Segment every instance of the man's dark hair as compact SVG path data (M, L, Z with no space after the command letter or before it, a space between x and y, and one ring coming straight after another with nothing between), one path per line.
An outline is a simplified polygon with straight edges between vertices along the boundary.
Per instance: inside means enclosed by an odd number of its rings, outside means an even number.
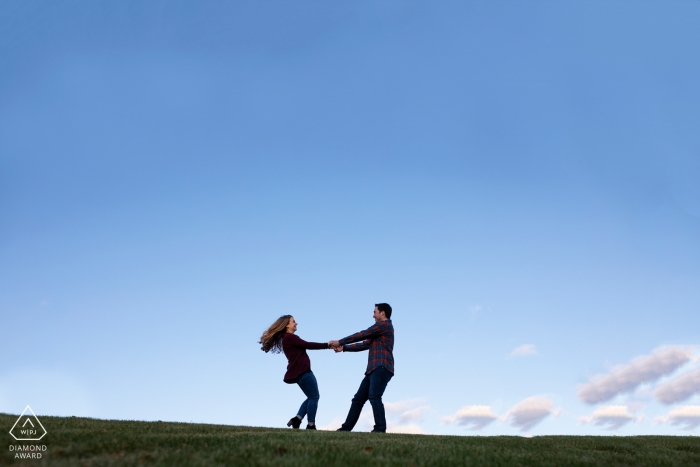
M378 303L380 304L375 304L375 306L380 312L384 312L388 320L389 319L391 318L392 311L392 307L387 303Z

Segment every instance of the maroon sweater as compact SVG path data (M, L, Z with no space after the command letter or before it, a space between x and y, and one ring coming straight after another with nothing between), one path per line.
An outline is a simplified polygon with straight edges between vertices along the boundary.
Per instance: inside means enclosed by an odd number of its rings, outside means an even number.
M282 339L283 350L288 360L287 372L284 377L284 382L291 384L296 383L297 378L304 373L310 371L310 361L306 351L308 349L312 350L317 349L328 349L328 343L322 343L306 342L294 334L290 333L285 333Z

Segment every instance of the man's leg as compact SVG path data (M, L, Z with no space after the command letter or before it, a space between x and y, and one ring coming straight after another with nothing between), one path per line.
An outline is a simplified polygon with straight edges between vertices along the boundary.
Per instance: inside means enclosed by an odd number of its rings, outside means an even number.
M375 423L373 431L376 432L386 432L386 425L385 412L382 400L382 397L388 383L393 376L389 371L382 367L379 367L373 371L369 376L370 381L368 398L371 404L373 411Z
M345 422L341 427L341 431L351 431L356 424L360 416L363 407L369 396L370 380L367 374L361 383L359 388L352 400L351 406Z

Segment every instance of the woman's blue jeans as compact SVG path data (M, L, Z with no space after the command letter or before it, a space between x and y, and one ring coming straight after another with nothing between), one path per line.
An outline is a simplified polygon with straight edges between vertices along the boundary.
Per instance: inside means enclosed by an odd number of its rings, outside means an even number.
M320 395L319 394L317 382L313 373L310 370L309 372L302 374L297 381L297 383L307 397L307 398L301 405L298 412L298 417L303 419L304 415L308 415L307 423L315 423L315 419Z

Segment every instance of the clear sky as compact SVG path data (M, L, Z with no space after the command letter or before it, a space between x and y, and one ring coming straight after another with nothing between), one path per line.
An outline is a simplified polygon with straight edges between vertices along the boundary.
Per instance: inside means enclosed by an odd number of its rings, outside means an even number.
M300 338L316 342L337 339L371 326L374 303L389 302L394 309L396 375L385 392L391 431L453 434L684 434L700 432L700 185L700 1L260 2L84 2L7 0L0 9L0 412L20 413L28 403L36 413L121 419L166 420L282 427L304 399L299 387L282 383L286 359L259 350L259 335L281 314L295 315ZM363 376L367 354L309 353L320 386L319 427L338 427ZM369 404L358 429L371 429Z

